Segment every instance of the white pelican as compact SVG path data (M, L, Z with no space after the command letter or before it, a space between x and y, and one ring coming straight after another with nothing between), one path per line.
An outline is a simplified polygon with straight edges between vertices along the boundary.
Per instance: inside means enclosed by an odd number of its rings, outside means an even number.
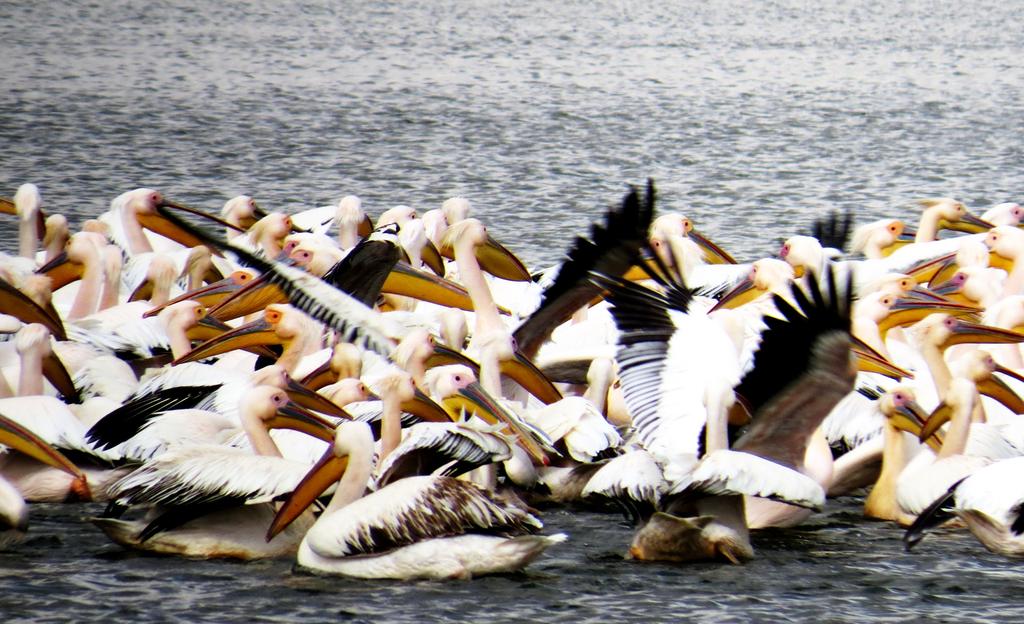
M924 537L924 532L955 516L963 521L972 534L991 552L1014 558L1024 557L1024 520L1021 513L1024 493L1021 489L1021 476L1024 472L1024 457L1017 457L997 462L978 469L955 483L941 496L923 511L904 536L904 542L909 550Z
M239 412L242 425L257 455L246 450L211 444L183 446L166 452L110 486L107 492L117 504L107 511L117 511L120 505L151 505L143 520L123 520L111 517L94 518L93 522L117 543L130 548L201 558L224 557L250 560L292 554L310 521L308 517L290 530L269 541L263 538L275 511L269 500L293 490L309 468L307 464L284 459L268 431L269 427L286 426L305 430L324 428L324 437L330 438L330 425L291 405L284 391L272 386L258 386L240 398Z
M83 482L85 477L78 468L59 452L29 430L0 414L0 455L9 455L22 454L64 472ZM28 529L28 507L25 502L23 493L0 475L0 549L20 540Z
M810 437L830 410L853 386L849 329L850 283L841 295L830 270L828 297L823 296L812 279L812 299L794 287L797 308L775 295L775 304L787 319L769 319L754 366L735 389L755 416L750 430L729 451L726 430L733 384L739 381L738 341L708 319L683 316L693 292L660 277L664 296L621 280L599 279L600 284L611 291L612 309L620 326L620 379L641 441L663 468L669 483L659 509L635 535L630 551L635 558L664 560L723 559L736 563L753 556L745 520L742 494L774 498L810 508L821 507L825 494L821 485L806 475L812 472L805 459ZM713 358L714 364L684 357L691 348L701 360ZM715 337L720 344L712 346L707 342ZM700 445L701 429L706 440Z
M366 423L346 422L339 424L334 445L285 502L270 529L270 537L286 527L329 485L341 478L329 505L299 544L298 564L317 572L367 578L409 579L418 578L445 579L515 571L524 567L552 545L567 539L563 533L550 536L528 534L542 527L540 521L527 512L500 501L472 483L441 476L411 477L397 481L364 497L372 466L373 438Z

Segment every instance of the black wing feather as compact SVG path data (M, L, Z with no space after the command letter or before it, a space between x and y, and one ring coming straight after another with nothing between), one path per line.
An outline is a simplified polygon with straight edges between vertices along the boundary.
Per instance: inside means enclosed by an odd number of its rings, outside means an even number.
M554 328L564 322L578 309L599 294L601 289L587 278L590 271L613 276L623 275L638 259L640 248L644 243L653 216L656 192L652 180L648 180L646 193L641 203L637 189L633 187L619 206L606 211L604 224L592 223L589 239L577 235L553 283L544 291L541 305L515 332L514 336L524 354L532 358Z

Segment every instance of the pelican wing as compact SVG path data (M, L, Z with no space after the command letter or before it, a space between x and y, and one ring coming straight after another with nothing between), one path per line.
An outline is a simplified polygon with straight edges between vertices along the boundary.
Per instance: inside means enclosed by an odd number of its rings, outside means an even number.
M375 305L384 282L401 257L401 253L395 234L375 232L367 238L361 241L340 261L323 276L323 280L367 306Z
M542 528L541 522L527 512L498 501L483 489L471 483L446 477L411 477L393 483L385 488L355 501L333 514L321 518L307 535L306 542L313 551L322 557L341 557L379 552L409 545L424 540L473 533L521 534Z
M401 327L357 300L306 271L286 263L260 257L243 249L234 246L181 219L171 212L161 209L161 214L204 242L218 249L235 255L241 263L260 271L268 277L269 282L281 288L293 306L337 332L340 340L354 342L387 358L395 345L389 336L401 337L405 332Z
M709 454L698 464L697 468L672 487L671 494L677 494L687 491L703 492L714 495L728 495L739 494L772 499L816 510L822 509L825 501L825 493L821 485L809 477L790 468L749 453L726 450L719 450Z
M477 430L461 423L419 423L405 430L403 440L387 457L380 467L377 482L379 487L408 476L435 474L454 477L480 466L507 460L513 455L509 443L493 433Z
M807 281L810 297L794 283L792 292L796 307L777 295L773 295L773 302L784 318L764 317L767 328L762 334L760 346L754 357L754 366L743 378L735 391L753 415L782 389L788 387L812 368L814 346L821 337L832 332L844 333L848 340L853 291L851 272L846 274L845 292L838 293L834 271L830 267L825 276L829 290L827 300L816 278L812 274Z
M218 389L221 385L209 386L185 386L164 388L145 395L130 399L95 423L86 434L87 439L101 449L109 449L122 443L137 435L157 415L170 410L197 408Z
M592 274L592 278L609 291L608 299L620 333L618 354L619 374L625 401L641 444L661 459L683 452L696 456L701 431L706 421L706 409L704 405L704 376L696 368L714 368L695 360L692 355L703 353L722 355L728 345L702 346L693 340L713 339L717 336L704 324L708 319L692 319L683 314L692 300L693 293L683 285L666 280L664 294L622 279Z
M592 223L589 240L581 236L576 237L565 261L550 286L544 290L541 306L516 330L514 335L523 353L532 358L554 328L562 324L578 309L600 294L601 287L586 279L590 271L613 276L623 275L639 258L639 249L643 245L654 211L655 193L653 182L649 180L644 201L640 201L637 190L633 187L619 207L606 211L604 225Z
M638 449L611 459L592 476L583 490L583 497L594 495L620 500L625 499L656 505L664 492L666 484L661 467L650 453Z
M242 450L214 445L186 447L167 452L114 483L107 489L110 497L123 505L148 504L175 506L206 504L225 498L242 498L251 503L264 502L294 490L309 469L308 465L275 457L258 456Z

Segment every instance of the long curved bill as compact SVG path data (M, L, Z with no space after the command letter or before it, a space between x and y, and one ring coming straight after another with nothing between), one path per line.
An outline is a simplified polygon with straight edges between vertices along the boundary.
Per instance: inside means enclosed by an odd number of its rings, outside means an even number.
M363 219L357 227L357 233L360 238L366 238L375 230L373 221L365 212Z
M85 475L75 464L45 441L32 432L6 416L0 415L0 443L35 459L45 464L63 471L75 477L84 483L86 479Z
M170 300L164 304L153 308L143 314L144 318L155 316L165 308L180 302L188 300L196 301L208 309L212 309L253 280L253 275L245 271L236 271L223 279L195 289Z
M708 263L713 264L735 264L737 263L733 257L716 244L695 230L690 230L686 235L693 239L704 252L704 256Z
M42 372L44 376L60 393L66 402L75 403L81 402L81 397L78 390L73 383L72 378L65 366L58 356L52 352L42 359Z
M415 392L413 398L400 404L401 410L414 415L426 422L452 422L454 419L453 415L446 410L418 388L415 388Z
M999 254L994 251L990 251L989 256L989 266L992 268L997 268L1005 270L1008 273L1012 271L1014 264L1014 260L1003 255Z
M545 466L550 463L545 447L550 448L550 444L543 441L542 434L527 425L519 417L502 406L483 389L477 381L463 388L454 396L444 399L443 404L457 413L462 412L473 414L491 424L504 424L507 430L531 457Z
M883 338L890 329L914 324L934 313L945 313L961 317L974 315L980 313L981 309L973 305L949 301L941 301L937 299L923 299L907 297L901 297L895 301L889 310L889 314L878 323L879 330Z
M955 264L956 253L954 252L923 261L908 269L904 272L915 279L919 283L929 283L934 277L947 263L952 262Z
M720 309L734 309L752 301L763 295L766 291L760 289L755 286L753 279L748 275L722 296L719 300L708 312L713 312Z
M270 419L264 422L269 429L289 429L303 433L332 444L334 440L335 424L319 416L298 404L293 399L281 407ZM291 396L290 389L285 391Z
M297 486L278 511L268 530L266 537L267 542L282 531L304 512L327 488L341 479L348 467L348 456L340 457L335 456L333 444L324 454Z
M62 252L40 267L35 272L51 279L51 290L55 292L61 288L74 281L81 279L84 271L84 265L70 260L66 251Z
M458 351L439 342L435 342L433 353L425 360L425 368L433 368L439 366L458 364L467 366L473 370L474 374L479 375L479 364Z
M1001 379L993 375L978 382L977 387L980 393L985 395L1001 403L1015 414L1019 414L1024 413L1024 400L1016 393ZM1023 382L1024 378L1010 370L1000 367L995 370L1009 375Z
M190 341L197 342L205 342L221 336L225 333L233 330L234 328L218 320L207 315L200 319L198 323L187 329L186 334ZM264 356L275 360L280 355L265 346L253 346L248 348L249 351L259 356Z
M325 386L334 383L338 381L337 376L331 368L331 361L329 359L304 377L300 382L303 386L315 391L319 390Z
M925 438L922 432L929 418L928 414L924 411L916 401L910 401L903 405L896 407L895 414L891 417L890 422L896 429L908 432L926 442L936 452L941 448L942 440L941 434L934 432Z
M936 281L934 284L930 284L930 289L935 293L952 301L971 304L974 302L965 296L963 289L966 279L966 275L957 271L948 280L941 282Z
M288 299L279 287L269 282L266 276L262 275L251 279L246 283L242 285L233 293L228 295L218 304L210 309L210 314L222 321L226 321L241 317L263 309L270 304L287 303Z
M421 258L424 264L434 273L440 277L444 277L446 273L444 259L440 252L434 243L428 239L426 244L421 252Z
M54 338L62 341L67 339L63 323L58 315L53 311L41 306L5 280L0 279L0 312L17 318L24 323L39 323L46 327Z
M919 439L923 442L928 442L933 438L938 442L941 448L941 438L937 437L940 429L943 425L951 420L953 415L953 408L944 402L941 402L927 419L921 429L919 435Z
M426 301L447 307L452 307L468 311L473 311L472 301L464 288L456 283L428 272L416 269L404 262L398 262L385 279L381 291L385 293L400 295Z
M533 362L517 349L513 358L500 362L500 370L502 374L512 379L541 401L548 404L561 400L563 396L550 380L539 370Z
M351 416L342 408L332 401L289 377L285 390L292 401L304 408L339 418L351 420ZM333 425L328 424L330 439L333 440Z
M884 375L898 381L903 378L913 378L913 374L895 365L865 342L855 336L851 336L851 349L856 359L858 370L862 372L870 372Z
M932 276L928 282L928 286L933 292L937 292L936 289L939 285L946 284L956 275L960 268L959 264L955 261L955 256L944 262Z
M226 228L234 230L241 233L246 231L243 227L237 226L217 216L187 205L170 201L165 199L159 206L161 208L170 208L191 214L212 222ZM258 208L254 211L254 215L259 215L266 216L266 212ZM193 248L196 244L186 245ZM175 223L174 228L180 230ZM204 244L200 242L199 245Z
M157 206L155 211L151 213L141 213L136 217L141 226L160 235L175 241L188 248L206 244L192 233L185 229L179 224L180 218L169 212L166 208L172 208L200 215L220 223L233 229L239 229L218 218L201 212L195 209L187 209L181 205L166 200ZM211 250L215 255L222 255L216 250Z
M195 347L188 353L174 361L173 365L190 362L225 353L237 349L250 349L254 347L272 344L284 344L283 340L277 336L273 326L264 315L260 318L217 336Z
M1024 342L1024 334L967 321L959 318L954 318L955 323L952 328L951 335L943 344L943 348L958 344L973 343L996 344L1010 344Z
M939 229L946 229L974 234L986 232L995 226L992 224L969 212L965 211L959 221L947 221L944 219L940 220Z
M520 260L506 248L488 234L486 242L476 248L476 257L481 269L498 278L514 281L530 281L531 277L529 272ZM441 246L440 253L450 259L454 259L453 250L450 246Z

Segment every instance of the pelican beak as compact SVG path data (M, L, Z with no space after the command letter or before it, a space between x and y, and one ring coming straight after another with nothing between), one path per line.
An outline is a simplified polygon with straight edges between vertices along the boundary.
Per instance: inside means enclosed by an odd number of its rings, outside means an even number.
M638 264L630 267L623 276L623 279L631 281L641 281L650 279L650 274L642 264Z
M959 319L955 319L956 323L949 338L942 344L943 348L958 344L971 343L1000 344L1008 344L1024 342L1024 334Z
M42 360L42 372L44 376L59 392L67 403L80 403L82 399L72 380L71 376L63 363L55 353L52 352Z
M261 318L219 335L199 345L171 364L176 365L222 354L237 349L242 349L271 344L284 344L283 340L276 335L274 325L267 320L267 315L276 313L268 310Z
M273 417L265 421L267 429L289 429L301 432L331 444L334 440L335 425L327 420L293 402L289 402L277 410ZM287 391L291 396L290 387Z
M418 388L417 387L413 398L401 404L401 410L414 415L426 422L452 422L453 418L451 414Z
M985 232L994 227L991 223L985 221L969 212L965 212L959 221L949 222L941 219L939 227L943 228L973 234Z
M512 379L526 390L545 404L550 404L563 398L561 394L549 379L537 368L535 364L520 351L516 350L513 358L500 362L500 370L502 374Z
M458 351L438 342L435 342L433 352L427 359L425 363L426 368L455 364L465 365L472 369L477 376L479 373L479 364Z
M448 307L452 307L469 311L473 310L472 302L466 290L461 286L449 280L437 276L432 273L419 270L404 262L397 262L382 285L382 292L410 297Z
M183 301L190 300L196 301L208 309L214 308L253 279L252 275L244 271L236 271L226 278L190 291L175 298L160 306L155 307L143 314L143 318L154 316L167 307Z
M498 278L514 281L530 281L531 277L528 270L518 258L502 245L488 234L486 242L476 248L476 257L481 269ZM441 250L447 257L451 257L452 251L450 247Z
M914 278L919 283L923 283L930 282L939 270L949 262L955 262L956 253L955 252L927 260L921 262L903 272Z
M933 290L939 285L946 284L956 275L960 268L954 257L946 260L931 277L927 286Z
M767 291L757 288L749 275L748 275L722 296L709 312L713 312L720 309L734 309L756 299Z
M364 217L362 221L357 228L357 233L360 238L366 238L374 231L374 227L373 222L369 216L364 213Z
M538 441L536 433L528 430L526 426L519 417L510 412L496 401L482 388L478 382L474 382L463 388L455 395L444 400L444 405L457 413L463 411L468 414L472 413L486 422L493 424L504 424L507 430L518 442L531 457L542 465L549 465L550 461L544 449Z
M39 323L46 327L55 339L62 341L67 339L63 324L56 312L38 304L29 297L4 280L0 279L0 312L17 318L24 323Z
M238 232L246 232L243 228L230 223L224 220L219 217L192 207L165 199L158 207L158 213L160 208L170 208L200 217L226 228L234 230ZM170 226L172 230L180 230L180 227L163 213L161 219L155 221L156 224L165 223ZM201 242L191 244L187 244L171 236L158 232L183 244L188 247L192 247L205 244ZM265 216L265 213L259 208L253 213ZM147 228L150 227L144 223L141 214L139 221Z
M706 261L710 264L737 264L733 257L722 249L716 244L695 230L690 230L687 235L699 245L703 251Z
M287 298L279 287L269 282L265 275L252 279L222 300L219 304L209 310L209 314L223 321L232 320L263 309L270 304L281 303L287 303Z
M896 429L908 432L916 436L920 436L922 429L928 418L928 414L924 411L916 401L910 401L905 404L895 408L895 414L891 417L890 421Z
M156 207L155 211L151 213L139 213L137 217L139 224L145 228L190 248L205 244L204 242L180 225L183 220L167 211L168 206L196 214L200 212L194 209L186 210L181 205L165 201ZM213 253L220 254L215 249Z
M321 389L325 386L338 381L337 377L330 367L330 359L329 359L301 380L301 385L314 391Z
M339 418L351 420L351 416L343 409L332 401L289 377L287 384L286 391L292 401L304 408ZM329 433L333 436L333 425L329 425Z
M944 402L937 407L927 419L921 429L919 434L919 438L922 442L926 442L938 433L940 429L946 422L950 421L953 415L953 408Z
M17 215L16 207L13 200L9 198L5 197L0 197L0 213L12 215Z
M49 277L51 281L51 290L55 292L64 286L74 281L81 279L84 269L84 265L70 260L66 251L63 251L42 266L37 269L36 273Z
M1015 414L1019 414L1024 413L1024 401L1001 379L992 375L976 384L980 393L986 395L1002 404ZM997 365L996 371L1009 375L1023 382L1024 378L1009 370Z
M901 327L911 325L920 321L934 313L946 313L958 316L968 316L979 313L980 309L972 305L937 299L926 299L914 297L901 297L890 307L888 315L878 323L879 330L883 337L892 327Z
M219 337L225 333L233 330L234 328L212 317L205 315L194 325L186 330L186 336L192 341L205 342ZM265 346L251 346L246 349L259 356L263 356L272 359L276 359L280 355Z
M282 531L304 512L327 488L342 478L348 466L348 457L336 457L332 445L297 486L278 511L268 530L266 537L268 541Z
M153 284L151 280L145 279L130 295L127 301L141 301L149 299L153 293Z
M865 350L860 347L855 339L852 349L857 363L857 369L862 372L870 372L880 374L898 381L903 378L913 378L913 374L897 366L869 347Z
M438 249L429 238L421 253L422 260L427 267L438 276L444 277L446 272L445 269L444 259Z
M956 271L951 278L945 281L939 282L934 282L929 284L930 290L934 293L947 299L952 301L963 302L966 298L961 291L965 281L965 275Z
M0 415L0 443L35 459L45 464L63 471L77 478L84 484L86 479L85 474L65 456L32 432L5 416Z
M1014 263L1013 260L995 252L996 251L990 251L989 256L989 266L992 268L997 268L1002 269L1008 272L1012 271Z

